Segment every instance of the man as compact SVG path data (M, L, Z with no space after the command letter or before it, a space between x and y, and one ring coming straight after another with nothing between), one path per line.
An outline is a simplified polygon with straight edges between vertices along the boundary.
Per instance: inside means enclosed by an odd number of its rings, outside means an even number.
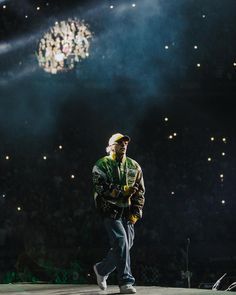
M93 180L95 204L103 219L104 225L109 238L110 246L111 247L106 257L100 262L94 265L94 271L96 275L98 285L102 290L106 290L107 286L106 281L110 273L117 269L118 282L121 294L132 294L137 292L133 285L135 280L131 272L130 259L130 248L132 247L134 238L134 225L138 219L142 218L142 209L144 205L144 195L145 191L142 170L137 162L130 158L126 157L127 148L131 137L118 133L111 136L107 149L108 155L98 160L93 168Z

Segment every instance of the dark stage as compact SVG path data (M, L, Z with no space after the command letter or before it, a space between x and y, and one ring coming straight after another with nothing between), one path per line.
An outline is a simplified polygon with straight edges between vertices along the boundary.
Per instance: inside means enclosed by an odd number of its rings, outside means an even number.
M49 295L61 295L65 294L68 295L77 294L75 295L84 294L120 294L117 286L109 286L107 291L100 291L96 285L62 285L40 284L3 284L0 288L0 294L11 294L24 295L28 294ZM142 295L185 295L199 295L218 294L218 295L227 293L224 291L216 291L197 289L172 288L167 288L155 286L137 286L137 294Z

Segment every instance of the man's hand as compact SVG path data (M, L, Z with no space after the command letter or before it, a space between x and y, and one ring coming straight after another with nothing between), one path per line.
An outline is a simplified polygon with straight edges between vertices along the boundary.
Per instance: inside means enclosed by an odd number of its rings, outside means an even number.
M130 197L137 192L138 188L139 187L134 186L130 186L126 185L124 187L124 196L129 197Z

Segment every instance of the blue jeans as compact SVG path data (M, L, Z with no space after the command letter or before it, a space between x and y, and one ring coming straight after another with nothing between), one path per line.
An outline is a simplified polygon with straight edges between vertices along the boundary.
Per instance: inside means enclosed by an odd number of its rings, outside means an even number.
M134 236L134 225L128 221L124 219L117 219L117 220L109 218L105 218L104 221L105 228L108 234L110 244L111 248L110 248L106 257L102 261L97 264L97 269L99 274L103 276L107 276L117 268L118 282L119 286L127 284L133 285L135 281L134 277L132 276L130 264L130 250L133 244Z

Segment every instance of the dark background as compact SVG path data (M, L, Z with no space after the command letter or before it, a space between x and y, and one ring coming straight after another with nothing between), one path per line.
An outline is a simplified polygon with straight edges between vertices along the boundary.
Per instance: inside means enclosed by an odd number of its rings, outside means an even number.
M0 0L0 217L0 282L29 281L45 281L70 283L95 282L91 266L103 256L108 246L101 222L94 209L91 179L91 169L96 160L104 155L108 139L113 133L120 132L130 135L131 139L128 155L138 161L143 169L146 187L146 202L143 219L136 224L136 242L132 251L133 269L138 284L153 284L173 286L186 286L186 252L189 245L189 268L192 273L192 285L196 287L202 282L213 282L226 272L233 278L235 274L235 150L236 34L236 4L234 0L170 1L155 0L119 1L30 1ZM55 22L74 17L85 20L93 34L89 57L78 64L74 70L56 75L48 74L38 66L36 55L39 40ZM117 282L113 276L110 282Z

